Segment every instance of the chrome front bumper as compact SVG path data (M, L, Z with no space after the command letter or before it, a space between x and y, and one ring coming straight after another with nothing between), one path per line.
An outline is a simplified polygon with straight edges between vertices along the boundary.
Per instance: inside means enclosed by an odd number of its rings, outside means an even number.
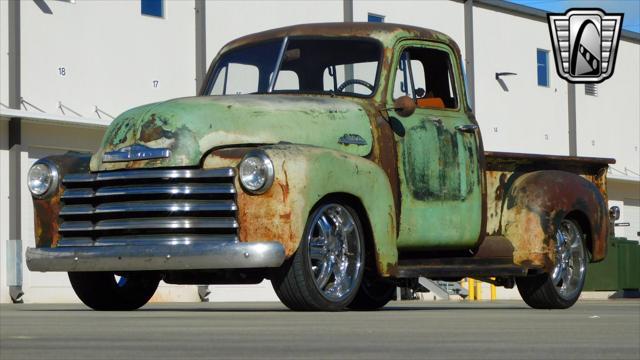
M277 242L254 242L250 243L210 241L212 242L200 242L187 245L172 245L162 244L142 246L131 245L119 246L87 246L44 248L28 248L26 252L26 260L29 270L42 272L51 271L139 271L172 270L221 269L256 268L279 267L285 260L284 246Z

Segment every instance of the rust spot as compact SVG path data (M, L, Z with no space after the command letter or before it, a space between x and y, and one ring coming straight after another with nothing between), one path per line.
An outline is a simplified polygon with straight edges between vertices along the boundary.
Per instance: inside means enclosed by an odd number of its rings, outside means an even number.
M145 142L149 142L164 138L170 139L174 138L173 133L164 129L162 126L163 121L156 118L156 114L151 114L150 119L143 124L140 130L140 135L139 139Z
M59 228L59 215L61 208L61 195L65 189L61 184L56 192L49 199L33 199L34 211L34 219L35 241L37 247L56 247L60 237L58 230ZM90 158L89 154L70 152L63 155L50 156L46 158L56 164L61 180L67 173L75 173L88 172Z

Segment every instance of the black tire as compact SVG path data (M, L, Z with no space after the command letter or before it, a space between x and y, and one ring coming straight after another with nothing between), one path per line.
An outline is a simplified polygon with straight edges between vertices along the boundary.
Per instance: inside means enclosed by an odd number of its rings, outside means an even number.
M576 272L577 275L569 277L567 284L572 284L570 292L562 292L564 280L560 279L560 283L558 283L558 275L555 275L556 281L554 281L554 274L560 271L562 259L560 248L559 234L560 230L556 231L556 263L551 274L547 273L532 276L516 278L517 288L523 300L531 307L535 309L565 309L570 307L575 304L579 297L585 282L586 277L587 265L589 258L588 252L585 247L584 237L579 225L574 221L570 219L564 219L560 227L566 227L577 235L574 256L575 264L581 264L577 268L583 270Z
M277 270L272 278L272 284L275 291L282 303L292 310L305 311L339 311L344 309L353 301L362 280L364 264L364 246L362 226L357 214L351 207L335 202L325 202L314 207L310 214L299 246L295 254ZM318 244L310 245L310 241L319 241L319 236L313 237L317 232L321 215L326 211L341 208L340 213L345 212L353 221L353 230L357 233L349 232L352 236L347 240L331 240L332 244L347 241L353 244L353 251L357 243L357 250L354 257L353 267L348 267L353 273L347 291L332 298L329 286L339 284L335 274L332 271L324 281L328 290L324 291L324 286L318 285L316 271L323 273L327 266L313 266L314 259L310 252L312 245L315 249ZM351 251L343 251L341 259L345 258ZM333 261L330 268L334 269L337 263ZM332 245L334 251L338 246ZM325 239L325 244L331 242Z
M151 298L155 292L159 284L160 278L157 274L141 273L129 273L121 277L118 282L113 272L69 272L68 274L72 286L76 294L85 305L95 310L104 311L121 311L134 310L139 308L146 304Z
M388 302L392 300L396 292L396 285L392 280L372 276L370 277L365 276L362 282L355 298L348 307L353 310L375 310L384 307Z

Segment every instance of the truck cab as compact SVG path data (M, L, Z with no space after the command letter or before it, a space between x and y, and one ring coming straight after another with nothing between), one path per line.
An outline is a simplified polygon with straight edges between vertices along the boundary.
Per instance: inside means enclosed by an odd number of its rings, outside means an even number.
M586 275L587 262L604 259L610 219L606 205L606 171L611 159L584 158L484 152L479 126L467 100L459 48L449 37L436 31L396 24L336 23L300 25L272 30L236 39L225 46L212 63L199 96L169 100L128 110L112 121L96 154L72 153L40 159L27 175L35 210L36 247L27 250L27 265L33 271L67 271L75 292L86 305L97 310L136 310L150 299L161 280L175 284L257 283L268 278L281 301L293 310L377 309L391 300L397 286L416 286L418 277L455 281L464 277L482 278L507 287L516 284L525 301L534 308L567 308L577 301Z

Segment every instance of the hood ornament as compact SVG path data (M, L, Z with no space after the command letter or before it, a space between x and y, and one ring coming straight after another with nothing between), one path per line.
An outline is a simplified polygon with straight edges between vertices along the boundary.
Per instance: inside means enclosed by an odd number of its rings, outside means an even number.
M166 148L151 148L141 144L136 144L105 153L102 159L103 162L120 162L140 160L147 160L152 159L167 158L171 156L171 150Z

